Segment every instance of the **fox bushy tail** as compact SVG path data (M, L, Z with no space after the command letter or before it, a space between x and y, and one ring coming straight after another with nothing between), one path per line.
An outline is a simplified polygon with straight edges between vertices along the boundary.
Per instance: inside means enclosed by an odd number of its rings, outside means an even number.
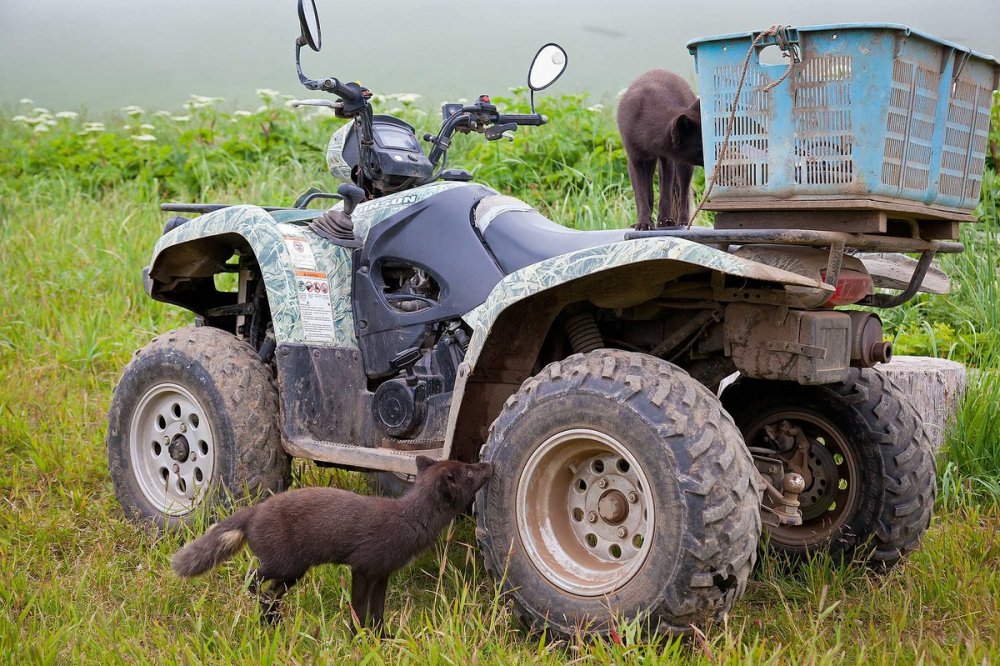
M172 568L177 575L184 577L194 577L207 572L232 557L245 545L245 527L255 507L249 507L212 526L200 537L188 543L176 552L172 560Z

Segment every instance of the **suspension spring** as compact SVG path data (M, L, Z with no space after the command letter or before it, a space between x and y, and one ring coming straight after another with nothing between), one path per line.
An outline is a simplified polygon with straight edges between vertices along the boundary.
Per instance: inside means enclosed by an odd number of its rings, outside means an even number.
M592 313L584 312L568 318L565 323L565 329L574 353L585 353L604 347L604 342L599 329Z

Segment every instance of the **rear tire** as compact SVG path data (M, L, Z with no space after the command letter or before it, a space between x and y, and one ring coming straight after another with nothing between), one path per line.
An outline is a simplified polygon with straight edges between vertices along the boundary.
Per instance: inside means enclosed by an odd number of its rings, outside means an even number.
M613 350L597 350L548 365L510 398L492 426L482 458L495 466L493 480L477 496L477 534L488 572L499 582L520 618L529 629L570 637L579 629L602 635L612 632L617 619L641 617L651 632L678 634L720 618L742 594L755 560L760 529L759 492L750 457L734 424L715 397L678 367L650 356Z
M124 371L112 399L107 438L109 465L116 493L128 518L137 521L151 521L161 528L172 528L192 521L200 508L211 509L237 499L279 492L290 486L290 458L282 448L278 423L278 398L271 371L250 346L222 330L209 327L188 327L161 335L136 354Z
M918 413L903 391L884 375L872 369L854 370L847 381L828 385L814 386L741 378L725 390L721 401L737 422L749 447L774 448L763 429L785 420L802 428L810 442L807 468L811 479L800 499L804 525L769 529L769 549L798 561L823 551L839 561L853 559L857 553L870 554L869 565L885 569L916 548L930 523L936 492L934 450Z

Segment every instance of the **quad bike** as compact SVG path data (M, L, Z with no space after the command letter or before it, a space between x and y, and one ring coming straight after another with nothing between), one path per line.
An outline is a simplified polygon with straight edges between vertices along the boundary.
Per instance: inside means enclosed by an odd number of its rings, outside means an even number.
M129 517L171 528L239 498L279 492L290 486L290 458L379 474L384 488L399 488L416 470L415 455L493 462L497 472L476 500L477 536L486 564L528 626L561 634L610 632L617 618L642 617L654 631L683 632L718 618L742 595L756 559L763 525L771 549L798 558L822 552L888 566L913 549L929 524L935 492L933 455L919 415L901 390L871 366L892 357L876 313L835 308L853 304L890 308L922 290L944 292L948 286L928 268L934 253L962 251L957 242L819 230L703 229L575 231L550 221L526 203L471 181L468 172L443 168L454 133L478 132L495 141L523 125L543 125L532 96L562 75L566 53L553 43L541 47L529 71L532 114L503 114L484 95L472 104L447 104L426 156L409 124L371 111L370 92L358 83L306 78L298 62L302 45L319 52L322 38L314 4L300 1L296 62L301 83L337 99L300 102L328 107L351 121L333 137L328 158L332 171L347 180L336 195L312 191L291 208L211 204L168 204L163 209L202 215L170 220L143 275L149 296L194 311L197 325L162 334L134 356L116 387L106 441L116 493ZM889 252L923 253L920 262L884 269ZM239 277L236 291L219 291L213 278L229 272ZM307 209L311 200L339 199L330 210ZM738 371L741 376L717 398L720 381Z

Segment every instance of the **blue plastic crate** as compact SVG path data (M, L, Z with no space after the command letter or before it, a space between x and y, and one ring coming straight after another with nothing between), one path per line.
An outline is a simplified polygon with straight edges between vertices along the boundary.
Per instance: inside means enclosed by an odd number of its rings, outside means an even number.
M687 46L695 58L701 96L706 175L711 174L717 160L723 160L707 210L759 209L773 203L788 208L859 207L921 213L925 217L967 219L979 200L993 93L1000 79L1000 62L993 58L897 24L845 24L789 28L780 37L800 56L788 78L767 92L764 87L784 75L788 64L761 64L760 51L780 41L774 36L765 37L754 51L738 101L736 90L748 48L758 32L709 37L690 41ZM733 102L738 108L726 156L720 155Z

